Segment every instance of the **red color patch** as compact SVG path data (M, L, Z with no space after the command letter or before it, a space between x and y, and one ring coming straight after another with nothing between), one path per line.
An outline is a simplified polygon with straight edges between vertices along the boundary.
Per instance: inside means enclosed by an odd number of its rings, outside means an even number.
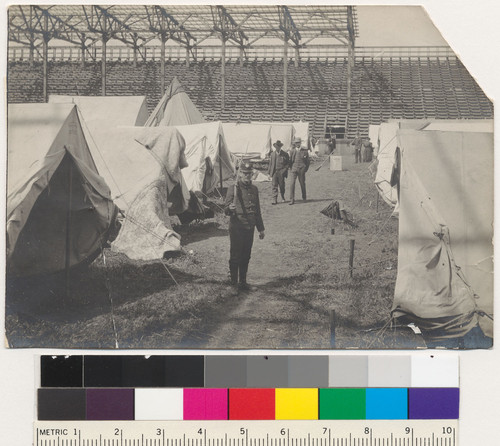
M275 389L257 389L249 388L247 389L229 389L229 420L275 420Z

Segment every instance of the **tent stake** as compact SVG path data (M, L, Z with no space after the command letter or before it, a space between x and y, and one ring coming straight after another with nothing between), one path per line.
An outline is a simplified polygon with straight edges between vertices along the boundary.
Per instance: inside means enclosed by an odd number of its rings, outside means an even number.
M351 239L349 240L350 246L349 265L349 270L351 279L353 276L353 267L354 253L355 239Z
M330 346L331 348L335 348L336 342L336 332L335 334L336 326L336 315L335 310L330 310L329 316L330 334Z

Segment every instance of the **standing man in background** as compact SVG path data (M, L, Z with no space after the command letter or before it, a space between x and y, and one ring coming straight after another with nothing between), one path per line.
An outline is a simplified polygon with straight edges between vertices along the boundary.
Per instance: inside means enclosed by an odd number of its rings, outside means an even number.
M306 147L302 147L302 139L297 137L294 140L294 147L290 154L291 179L290 192L290 206L295 203L294 195L295 197L295 182L298 177L301 188L303 202L306 201L307 197L306 192L306 187L305 176L310 164L310 159L308 151Z
M244 161L240 166L236 183L228 188L225 203L225 213L230 216L229 228L230 244L230 256L229 265L231 286L237 286L241 290L249 290L250 288L246 279L252 248L255 228L258 230L260 239L264 239L264 226L261 213L258 189L252 182L253 166L248 162Z
M355 162L356 163L361 163L362 159L361 158L361 152L363 143L363 139L360 137L359 130L356 134L356 136L349 146L354 146Z
M289 160L289 156L286 152L282 150L283 144L279 139L273 145L276 149L271 154L268 172L272 179L272 188L273 200L272 205L277 205L278 187L283 201L285 201L285 179L288 174Z

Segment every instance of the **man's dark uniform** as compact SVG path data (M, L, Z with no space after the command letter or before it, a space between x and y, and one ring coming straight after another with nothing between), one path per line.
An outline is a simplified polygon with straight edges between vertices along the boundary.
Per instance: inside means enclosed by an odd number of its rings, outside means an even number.
M236 184L229 187L227 193L225 203L225 211L226 215L230 215L229 229L230 241L230 256L229 265L232 283L236 285L239 272L239 283L246 286L246 278L253 242L255 227L260 232L264 231L264 226L261 214L258 190L256 186L252 184L245 185L244 183L238 180ZM234 204L236 208L233 212L229 207L230 204Z
M300 150L292 149L290 156L291 176L290 195L291 201L290 205L294 203L295 191L295 184L297 177L298 177L301 188L302 194L302 199L306 201L306 190L305 175L308 169L310 164L310 160L309 155L307 148L301 147Z
M278 187L283 200L285 200L285 178L287 177L289 164L289 155L284 151L280 149L283 145L279 140L272 145L277 149L271 153L268 173L272 178L272 184L273 204L277 203L278 191Z

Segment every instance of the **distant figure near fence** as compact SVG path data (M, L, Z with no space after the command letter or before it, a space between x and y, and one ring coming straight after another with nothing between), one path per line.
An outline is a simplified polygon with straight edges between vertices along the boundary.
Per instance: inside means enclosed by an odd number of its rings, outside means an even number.
M363 139L359 136L361 135L357 131L356 136L352 142L351 141L350 146L354 147L355 164L356 163L361 162L361 151L363 143Z
M362 145L362 154L361 152L363 162L370 162L372 161L373 151L373 146L369 139L364 137Z

